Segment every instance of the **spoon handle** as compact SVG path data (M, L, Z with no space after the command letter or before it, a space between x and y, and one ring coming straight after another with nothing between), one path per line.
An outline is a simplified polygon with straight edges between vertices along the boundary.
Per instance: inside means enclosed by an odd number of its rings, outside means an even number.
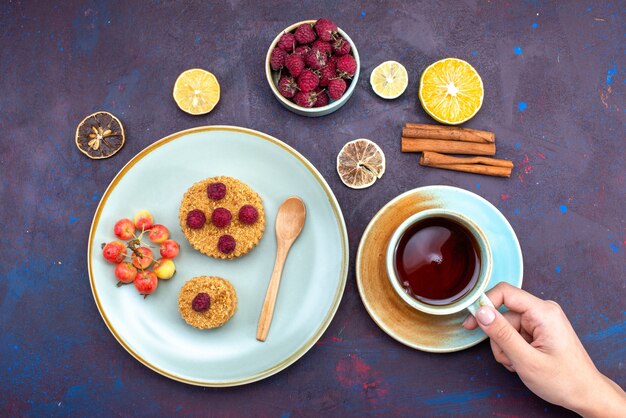
M266 340L268 334L272 319L279 287L283 268L286 260L287 255L291 245L279 245L277 248L277 253L274 267L267 290L265 299L260 316L258 324L256 339L262 342Z

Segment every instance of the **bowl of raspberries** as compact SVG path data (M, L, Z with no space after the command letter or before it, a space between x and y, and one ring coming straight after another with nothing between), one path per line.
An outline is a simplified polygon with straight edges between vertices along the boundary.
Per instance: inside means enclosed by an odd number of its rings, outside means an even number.
M271 90L283 106L297 114L314 117L330 114L345 104L353 93L357 83L360 71L360 62L358 52L350 37L329 19L323 18L316 20L308 20L296 23L288 27L273 40L266 57L266 74Z

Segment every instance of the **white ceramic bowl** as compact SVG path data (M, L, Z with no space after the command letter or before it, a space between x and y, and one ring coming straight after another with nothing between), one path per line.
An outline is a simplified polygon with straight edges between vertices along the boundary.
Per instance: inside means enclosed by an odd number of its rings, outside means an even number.
M278 34L271 44L266 55L265 70L268 83L274 95L283 106L295 113L303 116L316 117L327 115L337 110L341 107L348 101L355 89L360 73L360 58L356 46L350 37L339 27L337 32L350 43L351 47L350 53L355 58L357 66L356 71L344 95L338 100L334 101L330 100L328 105L322 107L312 108L307 108L296 105L295 103L282 96L278 90L277 86L279 78L279 72L271 70L270 63L270 57L272 51L284 33L293 31L302 24L307 23L315 23L317 20L304 20L306 21L297 22L286 28Z

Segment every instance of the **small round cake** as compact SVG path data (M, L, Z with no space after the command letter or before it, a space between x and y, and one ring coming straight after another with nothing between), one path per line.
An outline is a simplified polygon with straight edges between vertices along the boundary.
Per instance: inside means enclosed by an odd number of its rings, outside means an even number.
M261 197L254 190L244 183L232 177L219 176L206 179L196 183L187 190L182 200L179 213L180 225L185 236L193 247L204 254L216 258L226 259L239 257L245 254L255 247L263 236L265 225L265 216Z
M183 319L190 325L195 328L204 329L216 328L224 325L232 317L236 310L237 306L237 297L235 289L229 281L223 278L208 276L200 276L191 279L184 284L180 291L178 301L179 310Z

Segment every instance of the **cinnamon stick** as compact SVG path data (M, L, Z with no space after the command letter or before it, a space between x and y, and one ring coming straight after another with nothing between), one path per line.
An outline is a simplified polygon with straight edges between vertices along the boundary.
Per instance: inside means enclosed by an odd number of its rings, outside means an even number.
M496 151L495 143L480 143L460 141L451 140L429 139L420 139L408 138L403 136L401 140L401 148L402 152L419 152L430 151L448 154L490 155L495 155Z
M504 167L513 169L514 165L513 162L509 160L499 159L487 157L457 157L441 154L434 152L423 152L422 158L429 163L434 164L448 165L451 164L480 164L490 166Z
M468 172L479 174L502 177L510 177L513 166L512 161L492 158L480 157L466 158L454 157L431 152L424 152L419 161L419 165L450 170Z
M402 131L402 136L407 138L428 139L440 139L461 141L481 143L491 143L495 142L495 134L492 132L466 128L438 125L418 124L406 123Z

